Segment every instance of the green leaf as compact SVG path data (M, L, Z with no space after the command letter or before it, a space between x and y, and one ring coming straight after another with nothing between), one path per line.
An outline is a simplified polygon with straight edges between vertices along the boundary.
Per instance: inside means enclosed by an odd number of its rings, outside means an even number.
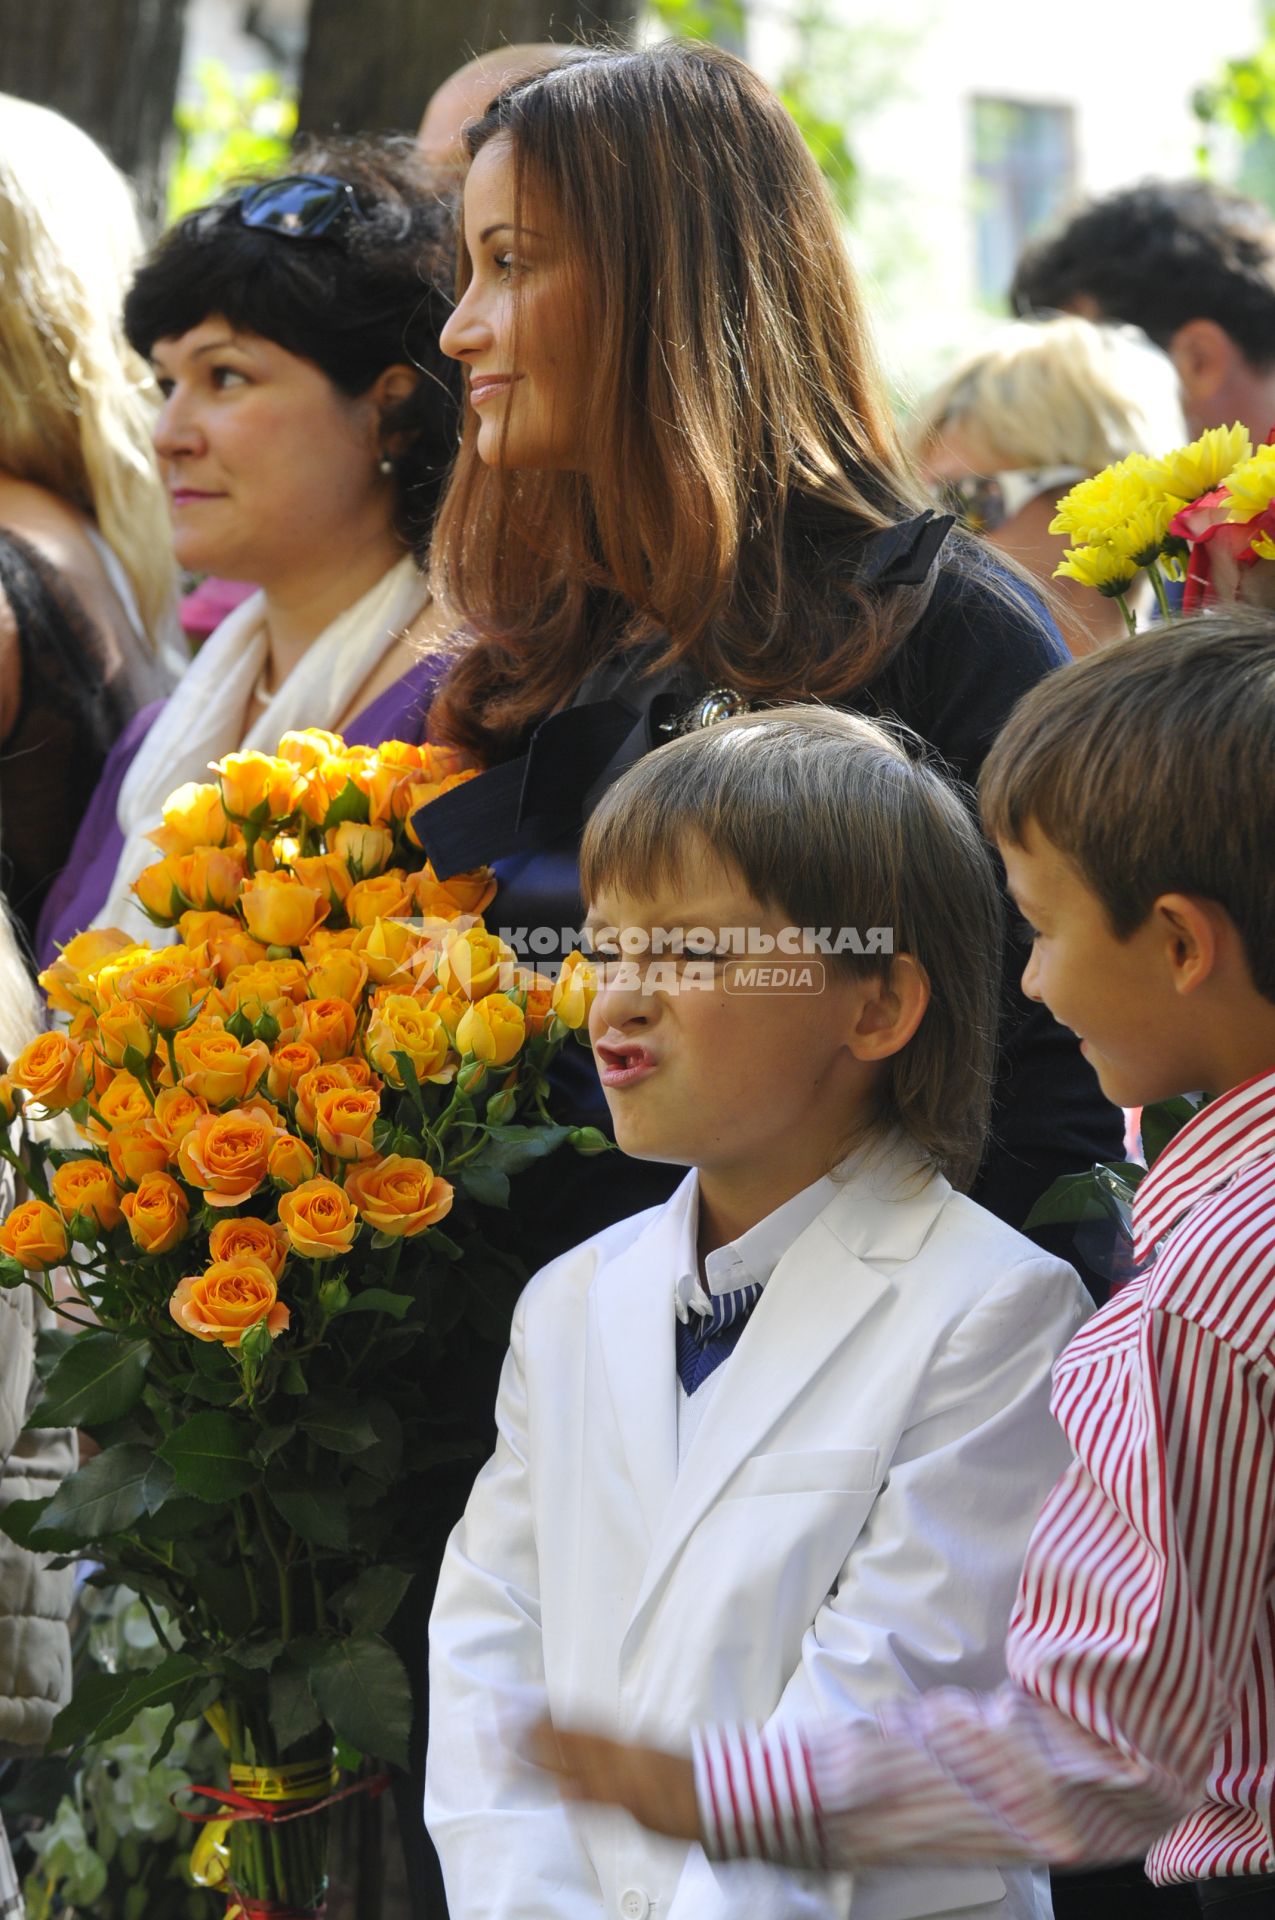
M324 818L323 824L325 831L349 820L367 824L370 820L369 798L352 781L348 780L344 787L331 803Z
M1093 1173L1085 1172L1059 1177L1035 1203L1023 1224L1025 1230L1048 1224L1075 1223L1086 1220L1108 1218L1108 1210L1102 1201Z
M298 1360L292 1357L285 1362L280 1378L280 1387L283 1392L292 1396L305 1396L308 1390L305 1374Z
M267 1461L294 1437L296 1430L295 1423L266 1428L259 1434L256 1444L256 1454L263 1463Z
M167 1656L155 1669L146 1672L122 1674L91 1673L77 1687L71 1702L56 1716L50 1735L49 1746L79 1746L90 1740L99 1743L126 1731L140 1710L174 1702L195 1682L205 1681L206 1670L199 1661L184 1652ZM215 1697L216 1681L210 1683Z
M342 1550L348 1545L348 1506L339 1490L329 1484L318 1483L308 1475L274 1461L267 1470L265 1484L270 1500L290 1528L310 1544Z
M1141 1116L1141 1136L1148 1167L1153 1166L1160 1155L1176 1135L1200 1109L1202 1102L1189 1096L1179 1096L1143 1108Z
M210 1502L234 1499L258 1480L258 1470L251 1457L255 1434L247 1423L227 1413L211 1411L194 1414L163 1443L158 1453L173 1469L179 1490Z
M337 1736L366 1753L397 1766L407 1766L411 1717L410 1680L400 1659L387 1642L377 1636L358 1636L326 1646L310 1666L310 1686L323 1717Z
M51 1501L52 1495L33 1499L19 1499L11 1501L0 1516L0 1530L18 1546L33 1552L76 1553L83 1547L83 1538L78 1532L61 1534L49 1529L37 1540L32 1537L32 1530L40 1521Z
M117 1419L131 1411L140 1397L150 1356L149 1342L103 1331L79 1336L56 1364L28 1427L86 1427Z
M509 1179L504 1173L476 1162L456 1172L454 1178L463 1191L477 1204L499 1208L507 1208L509 1201Z
M416 1577L410 1570L383 1565L365 1568L355 1581L334 1596L332 1604L339 1615L344 1618L355 1634L376 1634L389 1625Z
M327 1450L343 1454L357 1454L374 1445L377 1437L364 1409L354 1396L329 1393L323 1397L323 1409L302 1417L298 1423L301 1430Z
M308 1671L287 1659L270 1670L268 1682L270 1728L278 1741L281 1753L322 1726L323 1717L312 1693Z
M338 1310L340 1315L365 1312L385 1312L400 1320L413 1304L411 1296L394 1293L382 1288L369 1288L349 1297L346 1303Z
M488 1144L476 1158L475 1165L485 1168L493 1168L506 1175L515 1174L556 1151L568 1137L571 1130L564 1126L529 1126L511 1125L494 1128L490 1134Z
M68 1535L82 1543L128 1531L148 1510L145 1484L155 1456L149 1447L133 1444L107 1448L63 1483L49 1502L40 1521L32 1531L41 1544L57 1535L60 1545Z

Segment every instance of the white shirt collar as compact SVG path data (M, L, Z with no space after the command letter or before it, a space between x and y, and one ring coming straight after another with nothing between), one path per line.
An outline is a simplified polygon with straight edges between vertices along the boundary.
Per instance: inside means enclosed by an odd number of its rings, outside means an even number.
M841 1184L835 1172L819 1179L793 1196L732 1242L711 1252L705 1260L707 1291L700 1279L697 1246L699 1187L697 1174L687 1179L670 1201L675 1255L674 1306L678 1319L686 1323L692 1311L706 1315L711 1309L711 1299L749 1285L765 1286L785 1253L828 1204Z

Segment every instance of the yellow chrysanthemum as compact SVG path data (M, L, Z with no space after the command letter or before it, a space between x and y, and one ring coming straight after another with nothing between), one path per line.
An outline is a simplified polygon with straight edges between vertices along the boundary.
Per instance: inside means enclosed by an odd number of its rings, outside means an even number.
M1087 544L1116 539L1127 522L1142 510L1160 504L1164 491L1152 481L1149 473L1154 464L1147 456L1133 454L1076 485L1058 503L1056 515L1050 525L1050 533L1067 535Z
M1165 540L1170 522L1182 503L1168 495L1135 510L1125 522L1114 539L1106 543L1131 556L1136 566L1146 567L1158 558Z
M1275 446L1263 445L1252 456L1235 467L1226 480L1226 490L1228 495L1227 520L1233 523L1248 521L1267 508L1275 497Z
M1257 536L1252 543L1252 550L1257 557L1264 560L1275 560L1275 543L1267 533L1263 532Z
M1209 428L1195 441L1151 463L1153 483L1182 502L1190 502L1218 487L1239 463L1249 460L1253 451L1247 428L1237 422L1233 426Z
M1128 552L1112 545L1097 544L1067 550L1065 560L1054 569L1054 577L1068 577L1109 597L1123 595L1132 584L1138 570L1137 564Z

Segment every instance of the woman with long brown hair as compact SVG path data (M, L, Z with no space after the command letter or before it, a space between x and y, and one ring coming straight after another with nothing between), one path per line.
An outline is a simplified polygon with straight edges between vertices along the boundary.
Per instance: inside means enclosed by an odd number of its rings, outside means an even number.
M750 706L808 697L900 719L969 782L1018 695L1067 658L1054 625L1030 588L980 544L930 511L900 452L834 207L795 125L775 96L742 62L715 48L671 43L636 52L586 52L507 90L469 131L460 296L442 345L467 367L470 403L461 454L435 528L433 590L471 637L433 706L432 731L470 750L489 771L431 808L419 827L440 873L496 857L503 886L494 912L534 959L580 917L574 850L592 803L626 765L673 734ZM1052 1178L1117 1152L1120 1128L1071 1038L1017 993L1021 954L1006 949L1006 1005L990 1152L974 1195L1017 1226ZM516 1209L523 1249L545 1253L670 1190L673 1170L609 1162L604 1180L576 1161ZM578 1117L595 1118L600 1101L581 1072Z

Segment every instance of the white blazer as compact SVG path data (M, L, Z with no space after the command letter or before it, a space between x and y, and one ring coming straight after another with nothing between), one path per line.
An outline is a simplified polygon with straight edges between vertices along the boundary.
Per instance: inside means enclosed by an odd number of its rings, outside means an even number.
M1069 1452L1048 1411L1051 1364L1090 1310L1075 1273L931 1175L893 1143L851 1175L775 1267L678 1471L671 1202L608 1229L539 1272L518 1303L498 1401L499 1442L448 1545L432 1617L426 1819L443 1863L451 1920L846 1920L898 1920L941 1912L995 1920L1044 1920L1051 1913L1045 1874L977 1867L894 1869L824 1879L746 1864L711 1866L701 1849L653 1838L622 1813L564 1808L549 1779L519 1756L519 1727L547 1704L556 1718L683 1750L695 1721L868 1716L898 1693L947 1683L990 1689L1004 1678L1004 1641L1028 1533Z

